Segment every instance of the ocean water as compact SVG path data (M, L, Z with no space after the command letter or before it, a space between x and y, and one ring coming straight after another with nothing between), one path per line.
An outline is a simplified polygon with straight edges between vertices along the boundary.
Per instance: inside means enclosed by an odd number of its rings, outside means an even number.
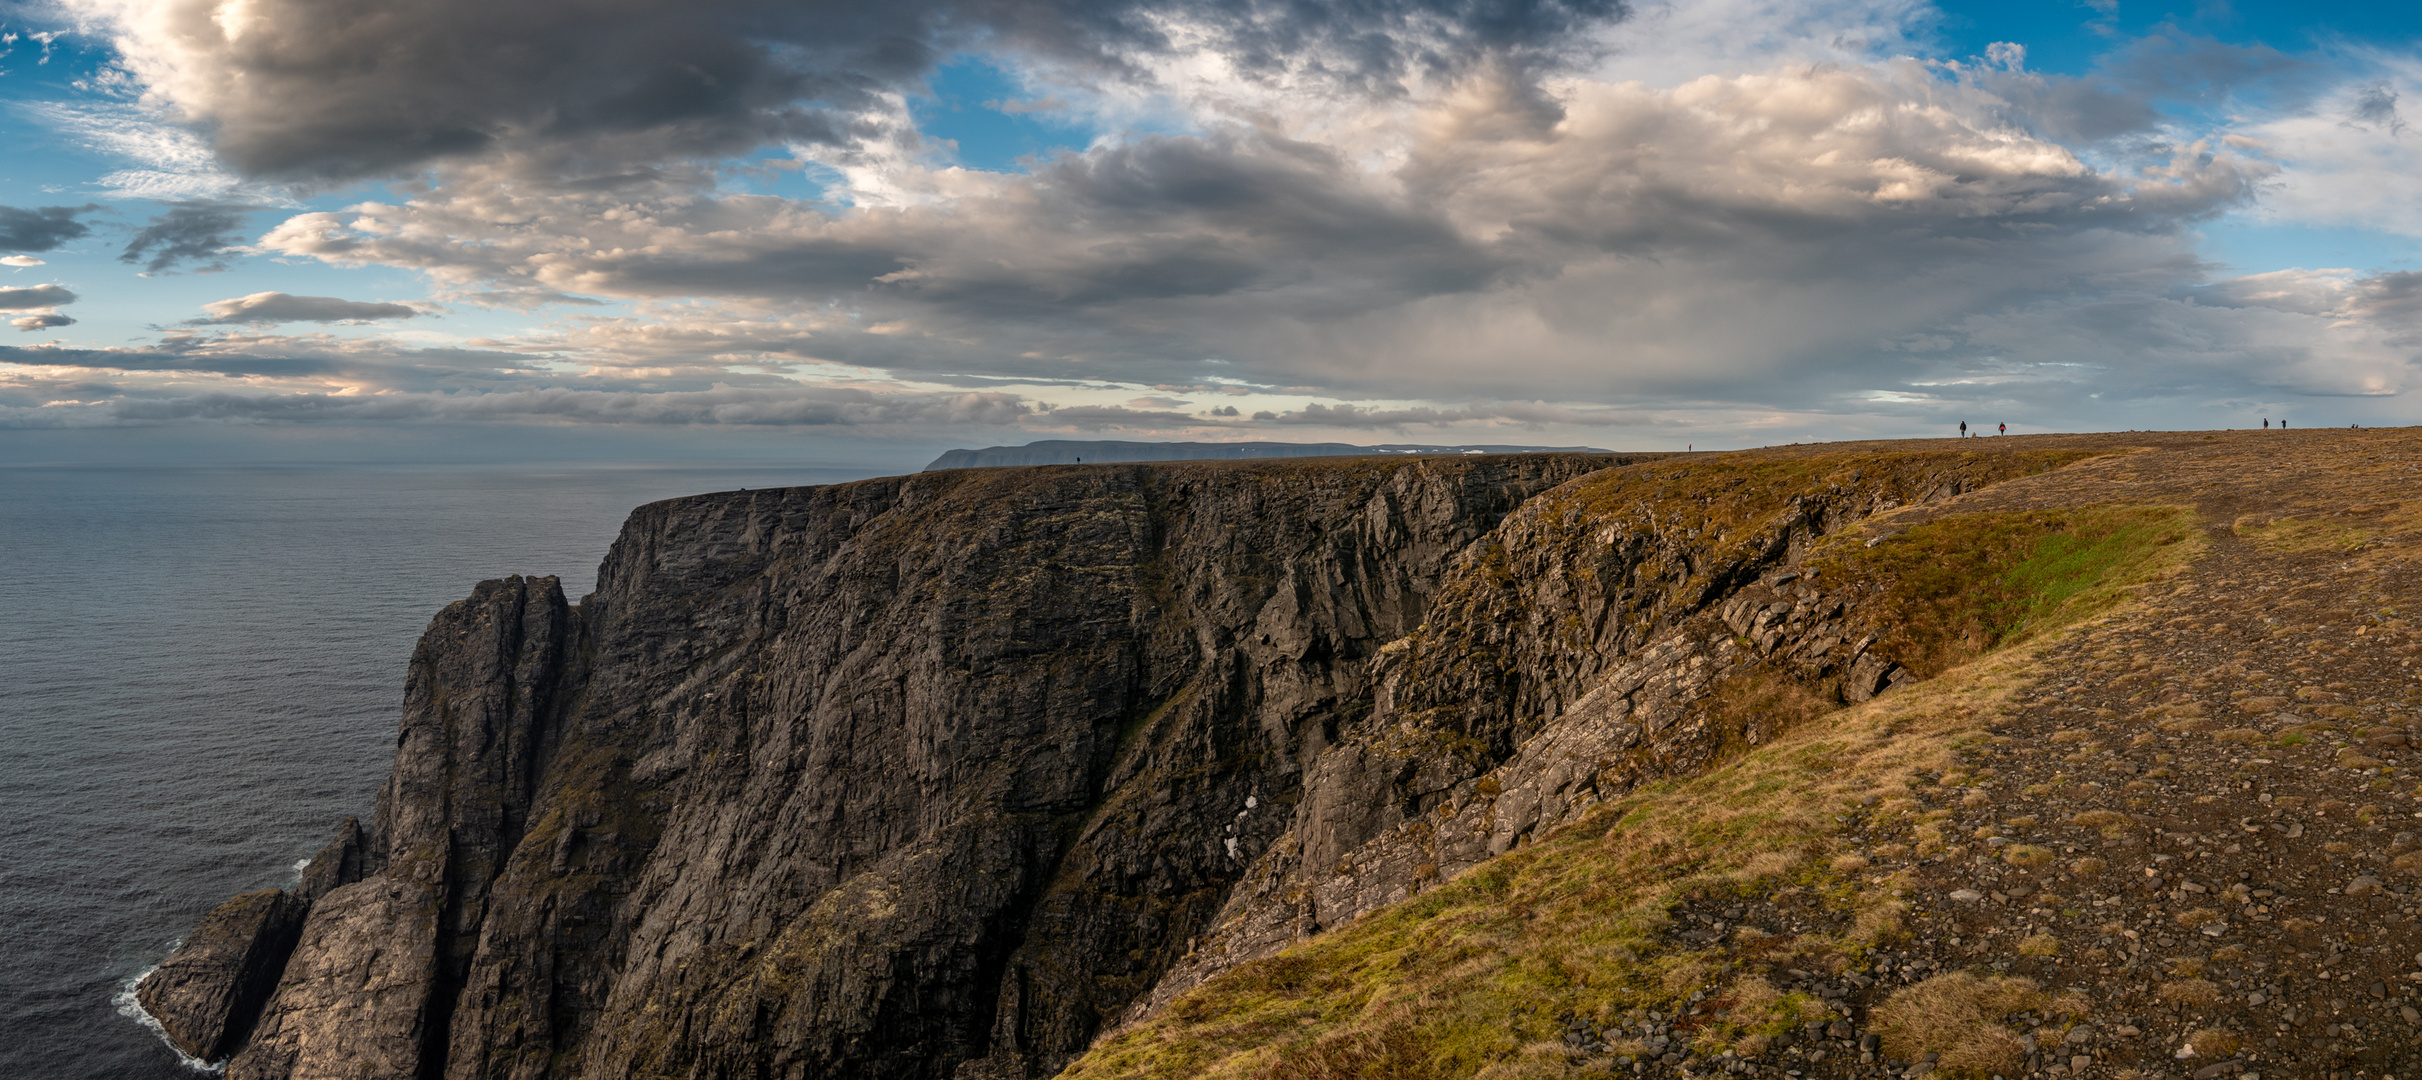
M388 466L142 467L0 466L0 1076L20 1080L191 1080L197 1075L123 1004L124 990L213 905L238 892L287 884L348 813L367 817L389 766L409 651L432 615L483 579L515 573L560 575L573 599L592 588L596 567L630 508L655 499L709 491L833 482L871 474L847 469Z

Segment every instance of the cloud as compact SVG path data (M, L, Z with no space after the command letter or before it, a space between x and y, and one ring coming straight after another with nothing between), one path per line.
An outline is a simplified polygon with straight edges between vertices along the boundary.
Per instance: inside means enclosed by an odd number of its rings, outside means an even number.
M0 363L23 365L63 365L136 375L177 373L262 379L303 379L365 391L390 390L515 388L541 379L548 356L490 349L443 347L411 348L382 340L313 335L180 332L150 346L66 350L48 349L0 351Z
M187 325L264 325L291 322L359 322L412 318L423 313L420 309L401 303L349 301L332 297L296 296L281 292L260 292L241 297L217 301L202 305L210 317L188 321Z
M2397 88L2383 81L2356 88L2350 119L2357 123L2385 130L2392 135L2401 134L2406 125L2396 106L2400 96Z
M241 242L238 231L245 227L250 207L205 202L180 204L155 217L130 240L118 258L125 263L145 262L145 273L163 273L180 263L210 260L200 268L203 273L226 269L221 255Z
M22 255L11 255L0 258L0 265L22 268L42 265L46 265L45 260Z
M53 312L46 312L11 319L10 325L23 332L37 332L73 324L77 321L71 317Z
M95 204L86 204L78 207L50 206L28 209L0 205L0 251L31 252L48 251L89 234L90 227L76 218L80 215L101 209ZM11 260L8 265L39 265L41 261L17 262Z
M450 391L361 394L317 392L267 393L199 392L118 396L95 402L101 415L87 422L147 423L212 422L328 424L345 423L468 422L841 428L918 426L949 427L1010 425L1034 412L1017 395L994 393L917 394L879 392L848 388L746 388L721 386L699 391L646 392L589 390L558 387L511 391ZM77 350L0 348L0 362L31 364L72 361ZM23 415L12 425L6 408L0 408L1 426L26 426ZM86 385L83 392L107 389Z
M550 290L650 303L720 297L722 307L693 307L700 333L625 335L624 347L771 352L910 375L1125 379L1189 386L1213 377L1359 396L1564 400L1747 394L1802 399L1817 386L1898 384L1905 360L1881 344L1974 311L2129 286L2162 295L2197 279L2189 224L2246 204L2275 165L2225 145L2191 143L2097 165L2004 119L2012 105L1986 88L1907 62L1698 77L1672 89L1577 79L1549 87L1517 69L1479 69L1387 121L1389 152L1360 154L1260 125L1107 142L1014 176L898 164L888 182L916 199L855 209L716 190L709 180L670 170L608 191L547 191L473 169L407 200L289 217L257 242L278 255L423 270L455 289ZM822 312L768 339L753 317Z
M951 50L975 45L1046 57L1116 79L1141 77L1151 57L1210 52L1263 80L1298 78L1386 94L1403 79L1454 68L1479 53L1544 58L1571 46L1578 30L1622 16L1620 0L1378 0L1349 7L1262 0L1011 2L904 0L898 3L808 6L764 0L646 0L618 5L609 19L573 0L254 0L235 6L208 0L69 0L67 6L110 28L124 65L147 89L147 98L207 135L219 158L246 176L309 181L404 174L429 162L530 154L578 172L583 166L733 155L764 144L849 145L884 134L868 117L887 95L909 91Z
M113 170L95 181L101 193L112 198L169 201L245 198L268 202L283 201L275 193L261 190L224 169L207 141L194 131L177 125L171 110L137 103L104 100L73 102L28 101L12 103L12 107L73 141L106 157L133 162L135 167ZM106 78L104 92L114 91L130 79Z
M805 8L762 0L640 1L607 21L570 2L79 0L116 32L162 169L309 185L406 176L370 202L285 215L243 252L420 273L439 302L550 313L507 335L444 351L306 335L194 333L89 359L140 397L195 420L444 415L550 408L601 418L619 394L660 415L693 415L713 393L732 415L813 416L847 401L798 393L802 383L908 401L942 386L1016 393L1024 428L1321 432L1501 426L1581 431L1723 414L1746 425L1896 423L1957 407L2124 428L2287 394L2392 401L2415 364L2412 281L2331 268L2214 281L2196 227L2244 211L2416 232L2416 150L2395 110L2422 78L2408 57L2373 57L2352 69L2160 31L2079 78L2034 72L2008 43L1959 62L1907 59L1934 14L1922 0L1719 0L1627 10L1603 0L1380 0L1349 6L1235 0L909 3ZM943 56L980 51L1031 101L1094 126L1084 145L1001 173L952 166L909 107ZM218 260L243 234L237 195L163 213L126 251L163 269ZM196 326L402 318L420 307L265 294L213 303ZM767 146L824 189L811 198L763 165Z
M29 310L50 308L75 302L79 297L72 291L55 283L29 287L0 287L0 311Z
M1043 415L1051 425L1085 431L1120 429L1164 432L1202 427L1224 426L1218 423L1182 413L1129 408L1122 406L1088 406L1062 406L1050 409Z
M1315 427L1337 430L1403 429L1413 427L1440 427L1477 422L1504 423L1533 427L1556 425L1582 428L1641 424L1648 421L1636 410L1559 406L1541 402L1492 403L1445 409L1429 407L1377 408L1344 403L1330 405L1314 402L1300 409L1256 416L1276 425L1287 427Z
M2422 141L2410 137L2396 103L2422 91L2422 56L2361 50L2343 57L2333 72L2339 79L2314 91L2309 102L2250 115L2231 137L2282 166L2276 179L2268 184L2254 216L2271 222L2380 230L2422 238L2422 192L2410 178L2422 172Z

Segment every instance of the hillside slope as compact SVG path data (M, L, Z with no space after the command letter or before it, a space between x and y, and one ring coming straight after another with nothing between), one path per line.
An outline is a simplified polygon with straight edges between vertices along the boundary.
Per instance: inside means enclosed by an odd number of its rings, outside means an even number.
M1859 579L1931 648L1940 674L1840 711L1745 694L1735 719L1789 711L1798 721L1771 739L1725 745L1706 769L1616 794L1530 846L1170 996L1068 1070L1068 1077L1390 1077L2094 1075L2155 1077L2406 1075L2422 1068L2422 905L2422 788L2401 769L2422 705L2413 665L2422 648L2422 445L2409 430L2024 440L2044 449L2098 445L2118 452L1927 505L1877 514L1813 547L1793 564L1823 580Z

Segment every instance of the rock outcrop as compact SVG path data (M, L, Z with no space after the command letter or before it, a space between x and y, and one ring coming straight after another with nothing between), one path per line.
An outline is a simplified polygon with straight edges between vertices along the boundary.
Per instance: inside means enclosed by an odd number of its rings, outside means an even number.
M221 1022L231 1077L1033 1076L1053 1070L1156 982L1211 925L1240 875L1285 828L1309 769L1372 710L1378 650L1419 627L1458 557L1526 500L1569 479L1641 458L1540 453L1521 456L971 470L814 488L707 495L640 508L600 570L598 591L572 607L549 578L490 581L434 619L413 658L394 771L369 829L342 832L277 909L308 908L258 1023ZM230 967L200 933L163 971ZM185 994L165 980L147 999L174 1013Z
M277 983L301 927L304 905L284 891L271 889L239 895L214 908L185 938L174 954L144 979L138 990L139 1002L162 1028L171 1043L188 1056L205 1061L224 1059L251 1029Z

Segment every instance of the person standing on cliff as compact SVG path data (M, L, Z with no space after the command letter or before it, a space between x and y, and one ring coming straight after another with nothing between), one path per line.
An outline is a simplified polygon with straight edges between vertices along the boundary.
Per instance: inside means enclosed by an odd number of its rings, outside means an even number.
M1959 423L1960 437L1964 438L1967 437L1967 425L1964 420Z

